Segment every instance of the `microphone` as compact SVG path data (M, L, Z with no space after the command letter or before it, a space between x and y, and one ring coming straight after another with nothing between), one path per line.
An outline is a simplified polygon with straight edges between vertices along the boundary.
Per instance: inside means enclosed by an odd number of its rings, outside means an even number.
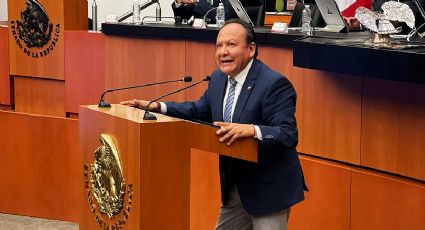
M100 98L100 100L98 106L99 107L104 108L108 108L112 106L104 100L104 96L108 93L111 92L124 90L136 88L140 88L150 86L163 84L177 82L190 82L192 81L192 77L190 76L186 76L181 79L165 81L161 82L150 83L141 85L132 86L119 88L115 88L109 89L103 92Z
M145 113L143 119L144 120L157 120L156 116L152 114L147 110L152 103L157 101L168 96L179 92L195 86L200 84L205 81L210 81L211 77L210 76L206 76L205 78L198 82L185 87L179 89L163 95L157 98L150 101L146 107Z

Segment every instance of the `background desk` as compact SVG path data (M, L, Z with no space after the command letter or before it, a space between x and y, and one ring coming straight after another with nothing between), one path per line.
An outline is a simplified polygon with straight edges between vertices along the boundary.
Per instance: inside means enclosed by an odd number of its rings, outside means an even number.
M423 182L425 178L425 110L424 85L390 80L378 75L371 78L355 72L338 73L298 67L293 65L293 56L298 57L296 39L302 38L303 34L274 34L260 27L256 32L260 42L259 59L290 79L298 93L297 116L300 139L298 150L301 156L307 182L311 191L306 194L306 201L294 207L290 222L291 228L300 229L421 229L425 218L425 186ZM103 25L104 34L81 31L65 31L65 78L62 82L65 95L58 104L65 106L65 113L58 116L78 117L78 104L96 104L101 91L107 88L124 86L178 78L190 74L196 82L216 68L214 58L216 29L200 30L186 27L114 25ZM124 92L108 95L106 99L112 103L131 98L153 98L183 85L176 84ZM37 80L44 88L28 85L29 91L24 90L19 78L12 76L15 88L10 92L25 92L27 98L39 101L52 99L52 94L39 94L49 89L51 80ZM204 86L195 88L169 98L171 100L196 100L204 90ZM49 106L32 112L48 119ZM26 210L27 215L46 216L43 210ZM24 101L14 101L14 107L21 108L30 107ZM48 139L48 133L35 127L24 127L32 129ZM314 51L301 56L307 60L315 60ZM19 194L15 193L6 198L17 200L14 205L19 206ZM3 135L4 143L15 143L10 135ZM15 188L11 180L1 185L9 188ZM22 129L9 129L1 132L19 133ZM374 59L370 61L386 63L386 59ZM20 115L28 119L34 119L34 115ZM8 114L8 122L13 122L14 116ZM23 165L22 161L14 161L12 165ZM80 175L75 175L68 180L78 180ZM7 174L9 167L0 167L5 170L1 174ZM320 52L327 52L333 47L326 47ZM29 137L21 143L32 143ZM49 212L50 218L64 218L53 215ZM71 195L80 196L73 191L68 191ZM28 199L21 199L21 203L32 201ZM304 46L309 47L311 43L305 41ZM45 146L32 145L43 150ZM2 212L9 212L9 208L3 208ZM399 215L394 215L393 210L398 210ZM76 165L76 171L80 170L81 165ZM70 157L82 157L80 153ZM205 168L215 168L212 164Z

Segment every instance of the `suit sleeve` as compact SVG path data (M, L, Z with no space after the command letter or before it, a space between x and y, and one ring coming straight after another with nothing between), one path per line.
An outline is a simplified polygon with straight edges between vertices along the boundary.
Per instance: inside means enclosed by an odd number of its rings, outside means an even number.
M263 125L259 125L263 139L262 144L267 145L280 145L284 147L291 148L295 147L298 142L298 133L295 116L296 104L296 93L291 83L286 78L280 77L274 82L272 82L266 92L262 107L263 111L262 117L265 118Z
M206 122L212 122L211 113L210 99L209 94L209 89L204 94L198 101L192 102L177 103L175 102L166 102L167 110L167 115L183 119L190 120L194 119L199 120Z
M196 4L195 11L195 17L200 18L201 18L210 10L212 11L210 11L207 16L211 21L211 23L215 23L216 10L211 10L211 9L218 6L219 2L218 0L214 0L214 6L210 5L206 0L201 0ZM228 19L237 17L236 14L228 0L223 0L223 3L225 11L225 19L228 20Z
M183 4L178 7L176 7L174 0L172 4L172 8L175 17L178 16L182 18L180 19L190 19L190 17L194 15L194 10L195 6L193 5L185 5Z

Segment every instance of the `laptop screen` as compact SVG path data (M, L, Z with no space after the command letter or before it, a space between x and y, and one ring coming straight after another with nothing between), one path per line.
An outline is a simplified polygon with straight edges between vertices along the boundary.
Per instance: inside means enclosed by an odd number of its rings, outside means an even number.
M252 22L245 9L239 0L228 0L231 5L233 9L236 13L240 19L248 23L252 26L254 26L254 24Z
M316 0L316 3L323 18L327 26L323 29L326 30L326 27L328 27L329 31L336 32L340 32L345 29L346 29L346 25L344 20L341 14L337 4L335 0Z

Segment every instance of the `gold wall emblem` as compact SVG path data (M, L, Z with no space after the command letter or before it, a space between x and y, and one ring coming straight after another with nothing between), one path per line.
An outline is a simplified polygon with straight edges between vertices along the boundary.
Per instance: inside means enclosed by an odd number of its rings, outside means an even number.
M111 136L106 134L101 134L100 139L101 145L94 153L94 163L84 165L84 177L87 196L91 211L96 214L96 220L100 227L103 227L108 225L112 227L121 226L126 222L132 204L133 188L131 184L127 186L127 203L122 214L115 223L110 224L109 221L103 220L101 213L106 214L110 220L121 211L124 206L124 198L126 191L126 187L122 169L120 157L117 149ZM93 205L95 200L98 205Z

